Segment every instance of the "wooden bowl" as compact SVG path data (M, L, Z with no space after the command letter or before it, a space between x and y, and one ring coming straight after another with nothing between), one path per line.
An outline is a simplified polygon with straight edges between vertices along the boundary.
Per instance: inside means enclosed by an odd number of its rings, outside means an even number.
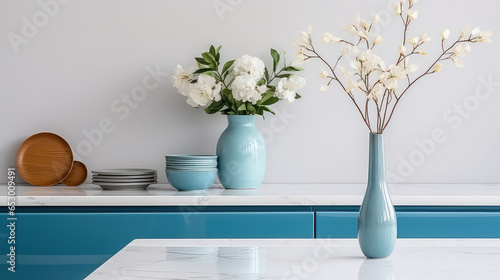
M85 182L88 173L86 167L82 162L78 161L74 161L73 164L72 168L68 176L61 181L64 185L69 186L78 186Z
M73 165L73 155L71 147L63 138L56 134L47 132L43 132L34 135L25 140L18 151L17 158L17 168L21 177L29 183L36 186L50 186L58 183L68 175Z

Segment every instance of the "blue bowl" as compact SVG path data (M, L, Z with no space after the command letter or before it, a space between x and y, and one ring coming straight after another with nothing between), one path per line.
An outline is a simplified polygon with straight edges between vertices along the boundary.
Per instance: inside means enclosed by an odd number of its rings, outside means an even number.
M172 166L168 166L167 165L166 170L173 171L194 171L194 172L198 171L202 172L211 171L215 171L219 170L215 167L184 167Z
M180 191L205 190L209 188L214 184L217 174L217 170L209 171L181 171L166 169L167 178L170 184L175 188Z
M194 167L198 166L203 167L215 167L217 166L217 162L216 161L212 163L176 163L172 162L168 161L170 162L166 162L166 166L190 166Z
M206 161L217 160L218 157L215 155L167 155L165 157L167 161L169 160L188 161Z

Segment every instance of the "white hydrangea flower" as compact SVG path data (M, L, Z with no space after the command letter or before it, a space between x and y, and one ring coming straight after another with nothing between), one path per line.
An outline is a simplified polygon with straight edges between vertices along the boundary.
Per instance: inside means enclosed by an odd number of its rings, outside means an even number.
M191 81L193 77L193 71L194 73L196 69L194 66L187 69L184 69L181 65L177 65L173 77L172 75L173 80L173 84L174 86L182 95L187 96L188 94L188 88Z
M188 97L188 99L186 101L188 104L195 108L199 107L201 105L196 102L190 97Z
M255 80L258 81L263 77L264 73L265 65L263 61L257 57L253 57L249 55L245 55L235 61L232 67L232 71L235 76L239 76L242 75L247 74Z
M288 78L282 78L278 83L276 90L276 95L279 99L284 100L286 100L291 103L295 100L295 97L298 90L304 86L306 82L304 78L300 76L296 75L293 75Z
M188 97L187 103L194 107L203 106L207 106L213 101L220 101L221 99L220 90L221 92L221 85L212 77L208 75L203 74L199 76L197 82L189 84L188 89Z
M255 105L262 97L262 93L263 93L268 89L265 85L257 87L257 82L255 78L248 74L238 75L234 80L231 85L232 93L235 100L247 102L248 101Z

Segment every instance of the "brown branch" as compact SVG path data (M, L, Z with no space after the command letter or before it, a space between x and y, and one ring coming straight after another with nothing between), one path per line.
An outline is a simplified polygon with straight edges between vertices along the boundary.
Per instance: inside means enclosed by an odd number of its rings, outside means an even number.
M316 58L320 59L323 63L325 63L332 73L333 77L333 79L337 81L341 87L351 99L358 110L363 120L371 132L372 132L369 122L366 118L367 117L363 114L361 109L355 100L353 95L351 94L353 93L348 92L338 77L335 72L335 68L337 66L338 62L342 56L337 60L337 62L333 68L318 52L317 53L312 43L311 44L311 50L308 50L316 55L315 59Z
M463 42L468 42L469 40L462 41L459 39L454 43L439 56L430 66L427 70L408 85L399 96L399 98L395 93L396 101L392 109L388 119L386 123L384 125L382 131L383 132L391 120L395 110L399 102L403 96L413 84L414 84L419 80L426 75L433 73L429 71L440 61L443 56L457 44Z

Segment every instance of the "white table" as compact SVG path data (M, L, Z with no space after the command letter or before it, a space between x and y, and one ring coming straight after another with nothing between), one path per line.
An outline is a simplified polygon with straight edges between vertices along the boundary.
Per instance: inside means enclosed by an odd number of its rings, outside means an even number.
M195 240L183 239L139 239L133 241L86 278L86 280L114 279L118 280L147 279L264 279L283 279L298 280L308 279L407 280L479 280L500 279L500 239L399 239L392 255L385 259L367 259L363 256L355 239L238 239L199 239Z

